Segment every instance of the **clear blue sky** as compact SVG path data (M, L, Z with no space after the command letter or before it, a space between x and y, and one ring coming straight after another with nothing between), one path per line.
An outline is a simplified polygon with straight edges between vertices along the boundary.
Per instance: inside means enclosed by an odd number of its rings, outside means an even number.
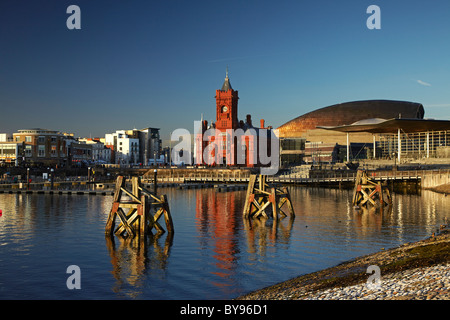
M186 128L192 132L194 120L215 118L215 90L221 88L228 65L232 87L239 92L239 119L250 113L255 123L264 117L266 124L277 127L291 119L318 108L342 102L367 99L393 99L424 103L426 118L450 119L450 0L420 0L401 1L395 0L263 1L230 0L188 1L182 0L154 1L49 0L43 1L1 0L0 5L0 132L15 132L19 129L37 127L72 132L77 136L100 136L121 129L160 127L165 141L173 129ZM66 8L73 3L81 8L81 30L68 30ZM381 8L381 30L368 30L366 8L373 3Z

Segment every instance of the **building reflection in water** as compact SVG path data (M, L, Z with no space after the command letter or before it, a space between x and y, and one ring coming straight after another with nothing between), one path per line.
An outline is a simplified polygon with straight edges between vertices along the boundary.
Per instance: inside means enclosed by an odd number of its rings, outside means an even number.
M206 248L211 246L214 253L213 257L215 260L215 269L214 274L222 278L228 277L236 266L237 254L239 253L238 238L237 232L239 231L238 224L238 218L241 218L235 213L239 210L237 206L242 200L242 192L225 192L221 193L214 190L205 190L196 193L196 226L200 236L202 248ZM224 283L218 284L218 286L227 285Z
M288 242L294 219L290 218L279 219L277 222L272 219L260 219L244 218L242 212L245 200L245 191L219 192L212 190L205 190L196 193L196 225L201 239L203 248L211 247L214 252L215 266L219 271L211 272L222 278L222 282L216 284L216 286L230 286L231 284L226 280L234 271L237 266L238 257L241 250L245 247L239 241L245 238L248 253L255 254L264 255L267 247L278 241ZM239 233L243 231L246 233L244 237ZM285 224L284 220L289 220Z

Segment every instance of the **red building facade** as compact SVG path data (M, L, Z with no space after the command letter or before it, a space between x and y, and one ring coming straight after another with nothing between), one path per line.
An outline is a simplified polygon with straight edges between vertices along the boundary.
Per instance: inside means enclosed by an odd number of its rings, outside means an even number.
M197 165L201 164L215 166L219 165L251 167L260 166L260 158L258 155L259 139L266 139L266 146L265 154L270 154L270 147L271 127L264 127L264 120L261 120L261 127L257 128L252 125L251 115L246 115L246 122L238 119L238 91L233 89L230 82L227 71L224 83L220 89L216 90L216 121L208 126L208 122L202 120L200 126L195 134L195 156Z

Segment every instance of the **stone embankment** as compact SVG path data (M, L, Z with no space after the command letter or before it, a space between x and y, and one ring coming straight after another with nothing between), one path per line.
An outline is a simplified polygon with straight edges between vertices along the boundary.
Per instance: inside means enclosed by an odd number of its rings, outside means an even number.
M355 259L328 269L298 277L242 296L236 299L243 300L316 300L320 299L333 300L393 300L397 299L408 300L450 300L450 234L446 225L442 225L439 234L415 243L408 243L398 247ZM376 288L370 287L373 282L369 282L372 273L367 273L368 267L374 265L380 268L380 280Z

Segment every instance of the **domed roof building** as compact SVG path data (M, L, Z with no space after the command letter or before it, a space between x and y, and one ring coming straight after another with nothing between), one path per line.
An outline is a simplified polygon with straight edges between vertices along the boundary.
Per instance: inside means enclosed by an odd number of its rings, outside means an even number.
M388 119L398 118L419 119L423 119L424 115L424 109L422 104L413 102L386 100L368 100L364 101L358 101L342 103L318 109L314 111L307 113L287 122L278 128L280 137L288 138L289 137L303 137L307 138L309 130L322 130L315 128L321 126L336 126L349 125L362 120L375 118ZM336 135L336 131L332 134Z
M396 119L413 119L418 120L424 118L424 109L423 104L404 101L382 100L367 100L342 103L318 109L300 116L287 122L278 128L281 146L281 164L291 164L303 161L308 163L313 162L326 162L347 160L356 157L365 157L374 152L375 141L380 141L380 135L364 131L354 132L350 135L345 132L330 130L328 128L343 126L381 123L387 120ZM347 145L346 152L341 147Z

